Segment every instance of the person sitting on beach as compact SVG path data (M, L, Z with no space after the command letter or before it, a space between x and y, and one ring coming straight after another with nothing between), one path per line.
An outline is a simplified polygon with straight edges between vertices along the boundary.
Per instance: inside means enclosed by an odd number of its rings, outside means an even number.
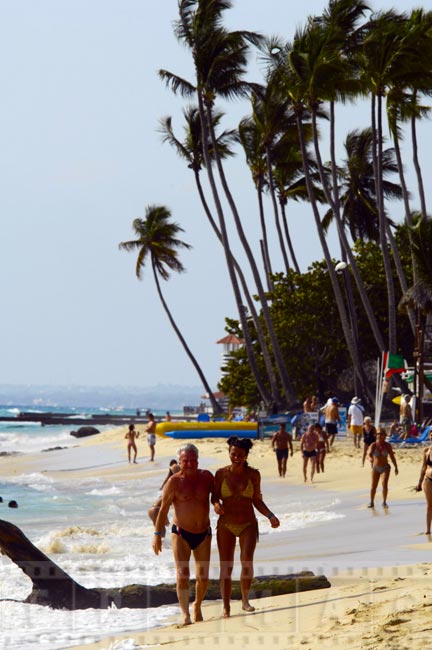
M153 414L149 412L148 417L149 422L146 426L145 430L147 434L147 442L149 446L150 450L150 461L154 461L155 452L156 436L155 432L156 430L156 423Z
M214 477L209 471L198 469L198 448L189 442L179 447L178 454L180 470L167 481L163 490L161 504L156 520L152 547L157 556L162 550L162 534L171 504L174 509L172 532L172 546L177 576L176 582L177 596L183 616L183 625L188 625L192 623L189 611L190 587L190 556L194 556L196 571L196 589L194 607L194 622L203 620L201 606L207 591L211 543L211 531L209 513L209 500L214 488Z
M310 479L312 483L316 468L316 462L318 453L319 437L315 429L315 424L310 424L306 431L302 436L300 442L300 448L303 458L303 468L304 482L307 482L307 466L310 459L311 464L311 472Z
M293 456L293 447L291 434L286 431L286 423L281 423L279 430L275 432L271 440L271 444L272 448L276 453L279 475L281 477L285 477L287 464L288 450L289 449L291 457Z
M368 455L372 465L371 487L369 508L374 508L374 501L376 492L380 478L382 477L382 487L383 507L387 508L388 484L390 475L391 467L388 461L389 456L395 470L395 475L398 475L398 471L397 462L393 450L392 445L386 441L386 428L380 427L377 434L377 440L370 446Z
M225 618L230 617L230 606L232 583L231 577L234 563L234 556L237 538L239 538L241 568L240 583L242 599L242 610L252 612L255 608L249 603L249 595L253 574L253 559L258 536L258 523L253 508L269 519L272 528L277 528L280 524L279 520L264 503L261 492L261 476L259 471L250 467L247 461L249 452L253 445L252 440L231 436L228 441L230 464L216 471L213 501L215 513L219 516L217 526L217 539L220 561L220 586L223 603L223 614Z
M169 469L168 473L163 482L160 489L162 490L169 479L176 473L181 470L176 459L172 459L169 464ZM162 501L161 496L151 507L148 511L148 514L154 525L159 512ZM165 538L166 532L166 528L169 524L169 520L167 516L165 524L161 532L161 536Z
M135 430L134 424L130 424L127 432L124 438L128 440L127 446L128 458L128 462L131 463L131 451L133 450L134 454L133 463L137 464L137 451L136 440L139 436L139 432Z
M338 430L336 425L341 423L338 406L339 400L335 397L330 399L325 407L324 411L325 423L325 427L327 434L329 438L329 442L330 448L333 444Z
M432 446L425 449L423 455L421 471L418 484L416 488L417 492L423 490L425 496L427 505L426 514L426 534L431 535L432 513ZM432 427L429 433L430 438L432 438Z
M347 424L353 435L353 443L356 448L360 449L360 442L362 434L363 418L364 414L364 410L361 404L361 399L357 397L353 397L350 404L348 411L347 418Z
M376 434L377 434L375 426L372 423L371 417L367 416L364 418L363 429L363 450L362 465L364 468L364 465L369 447L373 443L376 441Z
M316 467L316 473L324 473L324 461L326 453L330 451L328 437L326 432L323 428L320 423L315 423L314 427L319 439L317 448Z

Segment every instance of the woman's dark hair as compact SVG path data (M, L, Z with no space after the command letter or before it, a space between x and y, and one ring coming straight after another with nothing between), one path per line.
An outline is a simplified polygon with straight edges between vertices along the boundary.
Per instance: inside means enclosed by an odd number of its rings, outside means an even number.
M253 446L253 442L249 439L245 438L239 438L236 436L231 436L227 441L229 448L234 447L232 446L237 447L243 449L246 453L247 456L250 450Z

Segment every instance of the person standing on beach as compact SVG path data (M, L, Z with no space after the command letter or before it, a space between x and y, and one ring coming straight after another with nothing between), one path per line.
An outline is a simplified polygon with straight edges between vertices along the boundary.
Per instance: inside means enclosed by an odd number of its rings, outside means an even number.
M125 436L128 441L127 446L128 456L128 460L131 464L131 451L133 450L134 454L133 463L137 464L137 451L136 440L139 436L139 432L135 430L134 424L130 424L128 431Z
M382 506L387 509L388 484L390 475L391 467L387 459L390 458L394 466L396 477L398 474L397 462L393 450L392 445L386 441L386 430L382 427L380 427L377 434L377 440L373 443L369 449L369 458L372 464L371 488L369 508L374 508L374 501L376 492L380 478L382 477L382 495L383 499Z
M324 410L325 422L325 427L329 438L329 442L330 448L333 444L338 430L336 425L341 423L338 406L339 400L335 397L329 400Z
M272 448L276 453L279 475L281 477L285 477L288 457L288 449L292 458L293 454L292 435L286 431L286 423L281 423L279 430L275 432L271 440L271 444Z
M272 529L280 526L279 519L274 515L263 501L261 491L261 476L259 471L248 466L247 457L254 443L249 439L233 436L228 439L230 464L216 471L214 493L212 500L215 512L219 517L217 525L217 539L220 561L220 586L223 603L223 614L226 619L230 616L230 605L232 585L231 577L234 563L234 556L237 538L239 539L241 568L240 583L242 598L242 610L251 613L256 609L249 603L249 595L253 574L253 559L258 536L258 524L254 509L269 519Z
M372 423L371 417L367 416L364 418L363 431L363 450L362 465L364 468L364 465L368 450L371 444L375 442L377 433L375 427Z
M177 574L176 585L178 601L183 615L183 625L190 625L192 622L189 611L190 587L190 557L194 556L196 571L196 592L194 605L194 622L203 620L201 606L207 591L211 543L211 531L209 513L209 501L214 489L214 476L207 470L198 470L198 450L195 445L188 443L181 446L178 451L180 471L174 474L166 483L162 493L162 500L156 521L152 548L157 556L162 550L162 534L170 506L174 508L172 532L172 546Z
M306 431L302 436L300 442L300 448L303 458L303 468L304 482L307 482L307 466L310 459L311 464L311 472L310 479L313 483L313 478L315 473L319 442L320 440L314 424L308 426Z
M432 446L429 446L424 452L420 476L418 484L416 488L417 492L423 489L427 503L426 516L426 530L425 534L429 535L431 534L432 514ZM429 434L432 439L432 427Z
M347 424L352 433L354 446L360 450L360 442L362 433L364 410L361 404L361 399L357 397L353 397L351 401L347 416Z
M403 430L403 432L400 438L404 440L408 438L411 432L411 427L413 423L413 416L410 402L411 396L407 394L402 397L400 407L400 420Z
M176 473L180 471L180 467L178 463L177 459L172 459L169 464L169 469L168 473L163 482L160 489L162 490L170 478ZM160 496L156 502L152 505L148 511L148 515L151 520L155 524L161 506L162 500ZM169 519L167 518L163 527L161 531L161 536L165 538L166 532L165 528L169 525Z
M316 465L316 473L324 473L325 469L324 461L325 459L326 453L330 451L328 437L326 431L322 427L320 423L315 423L314 427L319 439L318 444L317 450Z
M150 461L154 461L155 452L156 436L155 432L156 430L156 423L153 414L149 412L148 417L149 422L146 426L145 430L147 434L147 442L149 446L150 450Z

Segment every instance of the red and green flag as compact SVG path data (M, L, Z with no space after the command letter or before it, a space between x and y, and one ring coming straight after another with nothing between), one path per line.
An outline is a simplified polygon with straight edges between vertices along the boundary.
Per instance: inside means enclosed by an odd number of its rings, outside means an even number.
M387 379L394 374L403 373L406 369L406 365L403 356L396 354L392 354L388 352L383 352L383 363L384 375L386 379Z

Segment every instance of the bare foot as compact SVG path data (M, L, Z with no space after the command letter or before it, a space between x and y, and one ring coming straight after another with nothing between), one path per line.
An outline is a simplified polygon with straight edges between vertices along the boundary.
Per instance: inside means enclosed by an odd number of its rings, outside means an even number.
M242 604L242 609L247 612L251 612L255 611L255 608L247 601Z
M229 618L230 616L230 608L228 607L229 608L224 608L223 613L223 617L225 618Z
M194 613L194 621L197 622L203 621L203 618L201 608L199 604L193 603Z
M184 627L192 624L192 621L189 615L187 615L186 617L185 615L183 622L177 625L178 628Z

